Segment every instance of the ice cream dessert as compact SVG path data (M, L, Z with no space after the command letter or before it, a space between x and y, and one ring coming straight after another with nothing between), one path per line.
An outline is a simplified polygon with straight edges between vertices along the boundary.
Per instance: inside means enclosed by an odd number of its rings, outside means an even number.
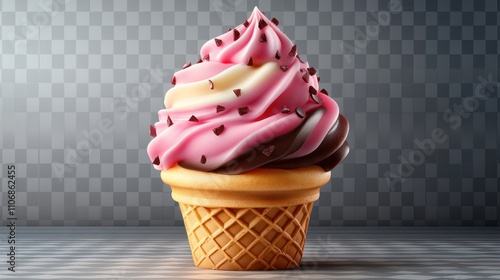
M152 139L147 150L154 167L160 171L163 181L172 187L172 197L180 203L195 263L199 267L235 270L252 270L293 268L300 264L312 203L319 198L319 188L329 180L330 172L348 153L347 137L349 126L347 121L339 112L338 106L325 89L318 88L319 80L316 69L300 59L297 47L278 28L279 21L274 18L270 20L255 7L251 17L240 25L209 41L203 45L198 63L188 63L171 78L173 86L165 95L165 109L159 110L159 120L149 128Z

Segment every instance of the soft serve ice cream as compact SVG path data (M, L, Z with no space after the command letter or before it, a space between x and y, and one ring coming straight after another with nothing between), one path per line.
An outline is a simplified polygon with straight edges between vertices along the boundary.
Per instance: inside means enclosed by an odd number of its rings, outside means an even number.
M279 29L277 19L268 20L256 7L249 19L242 24L205 43L201 49L201 57L197 64L188 63L172 77L173 88L166 93L164 102L166 108L159 111L159 121L149 128L153 138L148 147L148 153L156 169L166 170L177 165L190 169L228 174L239 174L261 167L268 168L291 169L313 165L317 165L328 171L334 168L347 154L349 149L346 140L349 127L347 120L340 114L337 103L329 97L327 91L319 88L319 78L315 69L299 58L297 47Z
M195 266L204 268L228 270L264 270L291 269L299 266L302 258L311 211L320 194L320 189L331 178L331 171L348 153L346 138L349 126L345 118L339 114L339 108L324 89L319 89L317 71L301 60L297 53L297 47L279 29L277 19L268 20L256 7L249 19L235 28L205 43L201 50L201 57L197 64L188 63L172 77L173 88L165 95L165 108L159 111L159 121L150 127L150 134L154 137L148 147L148 153L156 169L161 170L161 180L172 189L172 198L179 203Z

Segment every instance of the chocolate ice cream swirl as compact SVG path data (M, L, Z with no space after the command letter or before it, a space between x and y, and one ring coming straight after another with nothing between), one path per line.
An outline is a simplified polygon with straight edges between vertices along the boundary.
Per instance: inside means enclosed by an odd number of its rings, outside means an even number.
M319 165L326 171L332 170L337 165L346 157L349 151L349 147L346 138L348 134L349 126L348 122L344 116L340 114L337 120L332 126L319 145L314 151L309 154L296 158L288 159L284 159L289 155L297 151L302 145L310 134L312 130L323 115L325 109L320 107L306 114L304 121L297 128L292 131L253 148L247 151L243 154L229 161L213 172L225 174L239 174L258 167L291 169L303 167L311 165ZM272 154L268 154L271 150Z

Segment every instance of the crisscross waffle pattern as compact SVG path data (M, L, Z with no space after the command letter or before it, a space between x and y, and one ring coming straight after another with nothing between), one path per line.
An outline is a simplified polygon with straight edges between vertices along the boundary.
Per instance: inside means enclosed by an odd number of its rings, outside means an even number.
M300 266L311 211L313 203L283 207L259 208L212 208L179 203L182 213L195 265L199 267L224 270L267 270L288 269Z

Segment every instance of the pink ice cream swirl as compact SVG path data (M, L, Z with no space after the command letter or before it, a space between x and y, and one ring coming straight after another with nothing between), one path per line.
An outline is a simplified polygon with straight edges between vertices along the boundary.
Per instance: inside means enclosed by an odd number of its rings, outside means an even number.
M147 151L156 169L165 170L177 165L196 170L228 174L239 174L259 167L291 169L311 165L318 165L327 171L332 169L345 158L349 149L346 140L349 128L348 122L339 112L338 106L325 90L318 90L319 79L315 69L299 59L296 46L279 30L277 19L268 20L256 7L249 19L228 32L205 43L201 50L201 58L197 64L188 63L171 78L175 86L165 94L165 109L159 110L159 121L149 128L153 138L148 146Z

